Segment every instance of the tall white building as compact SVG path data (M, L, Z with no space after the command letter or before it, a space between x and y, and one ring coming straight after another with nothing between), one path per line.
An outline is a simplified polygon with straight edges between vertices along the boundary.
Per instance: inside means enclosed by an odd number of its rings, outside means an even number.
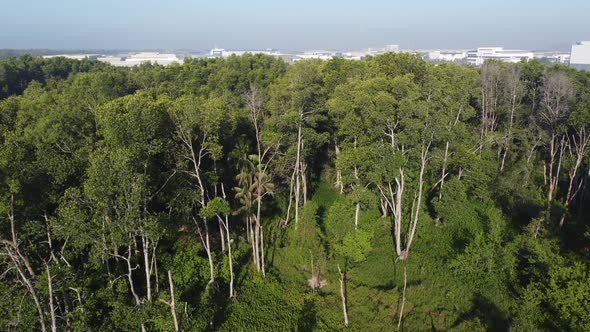
M590 41L581 41L574 45L572 45L571 52L570 62L570 66L576 68L581 69L585 69L590 70Z
M481 47L476 50L467 52L467 62L472 65L479 66L483 64L487 60L491 60L491 59L514 63L520 62L522 60L528 61L534 59L534 52L530 51L518 50L505 50L501 47Z

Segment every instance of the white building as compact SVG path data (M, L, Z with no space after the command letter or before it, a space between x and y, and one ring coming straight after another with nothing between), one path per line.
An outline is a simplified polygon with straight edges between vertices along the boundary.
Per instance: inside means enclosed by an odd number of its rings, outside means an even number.
M570 57L570 53L568 51L568 53L557 51L538 51L540 52L535 52L535 58L540 60L542 62L546 62L554 64L569 64Z
M210 50L209 56L212 57L223 57L223 55L225 51L225 49L218 48L214 48Z
M70 59L79 60L88 59L92 60L96 60L99 56L98 54L62 54L60 55L44 55L43 58L46 59L58 57L62 57Z
M114 66L127 66L127 65L124 58L120 56L104 56L96 58L99 61L104 62Z
M575 68L582 69L590 70L590 41L581 41L574 45L572 45L571 52L570 62L570 66Z
M136 66L145 63L149 63L163 65L168 65L174 63L180 63L183 61L175 54L166 54L155 52L142 52L138 53L133 53L125 55L111 56L98 56L96 60L110 64L114 66L126 66L124 67Z
M131 66L137 65L150 62L150 63L164 65L168 65L175 62L180 64L181 60L174 54L164 54L156 52L141 52L140 53L136 53L130 55L124 59L126 65Z
M467 62L472 65L479 66L483 64L487 60L497 60L514 63L518 63L522 60L528 61L534 59L535 54L531 51L519 50L505 50L501 47L481 47L476 50L470 51L467 52Z
M210 50L209 54L209 58L214 58L221 57L225 58L229 57L233 55L237 56L241 56L247 53L254 54L264 54L268 55L279 56L284 55L278 50L273 49L257 50L228 50L220 48L215 48Z
M336 52L320 50L316 50L318 51L307 51L302 54L298 54L296 58L295 57L294 62L305 59L312 59L329 60L336 56L340 55Z
M428 51L428 59L431 61L437 61L452 62L464 60L467 56L467 51L441 50Z
M389 44L391 45L385 45L384 47L376 48L371 48L367 49L366 54L367 55L373 55L371 56L378 55L392 52L396 53L401 51L399 45L393 44Z

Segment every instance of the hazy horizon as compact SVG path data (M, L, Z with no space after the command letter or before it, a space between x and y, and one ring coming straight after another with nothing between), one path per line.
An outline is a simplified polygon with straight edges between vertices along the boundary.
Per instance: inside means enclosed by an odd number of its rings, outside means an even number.
M132 0L121 2L110 0L86 2L69 0L49 2L34 0L26 2L10 1L3 5L3 13L0 17L0 48L23 49L102 50L121 49L180 49L205 50L216 46L231 49L251 49L274 48L285 50L324 49L358 49L394 44L406 49L449 48L473 48L479 46L500 46L535 50L566 49L577 40L590 40L590 1L570 0L561 2L524 0L517 3L505 0L482 4L460 0L452 0L442 3L432 0L410 3L396 1L368 0L363 2L327 0L320 4L307 0L292 2L260 1L243 2L224 0L209 3L205 1L172 0L168 2Z

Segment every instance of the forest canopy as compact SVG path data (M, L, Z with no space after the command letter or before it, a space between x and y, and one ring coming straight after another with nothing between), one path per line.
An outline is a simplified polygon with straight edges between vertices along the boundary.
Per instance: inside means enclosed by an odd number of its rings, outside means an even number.
M389 53L356 61L335 58L329 61L305 60L291 65L270 56L249 54L221 59L187 59L183 64L116 67L95 61L25 56L0 59L0 329L10 331L336 331L448 330L463 331L590 331L590 72L532 61L513 64L489 61L479 68L449 63L431 65L412 53Z

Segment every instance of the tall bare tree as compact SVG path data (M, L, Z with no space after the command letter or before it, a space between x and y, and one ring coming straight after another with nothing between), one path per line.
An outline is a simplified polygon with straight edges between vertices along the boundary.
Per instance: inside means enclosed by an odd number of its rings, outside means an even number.
M241 194L245 195L247 191L251 197L255 200L256 207L256 211L253 215L254 223L252 230L254 261L258 271L265 275L264 246L264 232L261 220L262 205L263 199L266 195L272 194L274 187L269 167L277 153L280 142L280 137L273 142L266 144L263 140L263 126L265 118L264 106L265 100L265 96L258 87L251 85L249 91L245 94L243 98L250 115L250 118L254 127L255 133L256 146L255 157L249 156L249 162L254 163L255 172L249 175L245 174L248 179L249 177L250 188ZM243 177L242 181L247 180Z
M564 119L566 119L570 111L570 101L575 93L575 88L572 80L566 73L558 71L559 72L546 72L543 78L543 93L542 102L543 106L539 114L542 126L545 130L549 139L549 159L544 166L548 185L547 204L547 220L550 216L552 203L558 188L558 183L561 172L562 160L566 147L567 136L562 131L560 127Z

